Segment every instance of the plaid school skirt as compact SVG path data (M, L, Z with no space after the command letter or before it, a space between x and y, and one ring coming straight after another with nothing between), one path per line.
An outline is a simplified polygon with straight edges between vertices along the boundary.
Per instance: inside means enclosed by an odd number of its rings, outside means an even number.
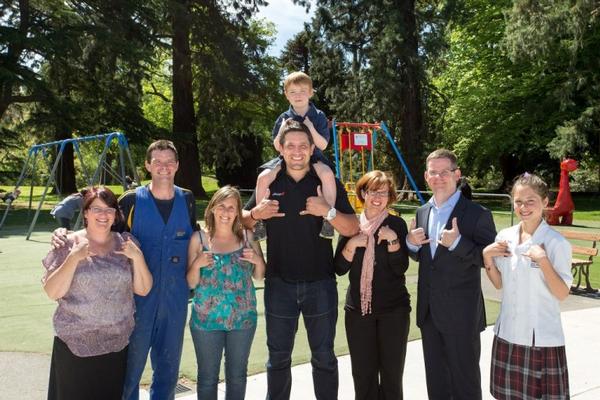
M569 394L568 373L566 358L565 347L535 347L513 344L495 336L493 340L490 386L490 391L495 399L518 400L542 399L547 400L562 400L570 398Z

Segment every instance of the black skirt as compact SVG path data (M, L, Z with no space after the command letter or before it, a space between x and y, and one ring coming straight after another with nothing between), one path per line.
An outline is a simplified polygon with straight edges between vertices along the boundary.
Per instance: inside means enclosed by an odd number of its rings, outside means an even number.
M48 394L48 400L96 400L120 400L122 395L127 357L127 347L120 351L91 357L80 357L72 353L66 344L56 336L54 340L51 361Z

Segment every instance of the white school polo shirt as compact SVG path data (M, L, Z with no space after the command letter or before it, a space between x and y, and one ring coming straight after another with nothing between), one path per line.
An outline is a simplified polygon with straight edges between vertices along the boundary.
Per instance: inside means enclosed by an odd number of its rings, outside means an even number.
M496 242L507 240L512 257L495 257L494 261L501 274L503 288L501 310L494 328L496 335L505 340L512 343L527 346L550 347L564 346L564 336L560 316L559 300L551 293L547 285L542 271L531 259L522 255L534 244L543 245L549 260L557 273L570 289L573 279L571 272L571 245L560 233L550 227L546 222L542 221L530 239L519 245L520 224L505 229L499 232L496 238Z

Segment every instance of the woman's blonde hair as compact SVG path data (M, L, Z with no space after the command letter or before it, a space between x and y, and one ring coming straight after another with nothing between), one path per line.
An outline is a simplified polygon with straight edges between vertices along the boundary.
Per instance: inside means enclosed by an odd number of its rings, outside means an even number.
M242 203L240 194L238 190L230 185L226 185L216 191L209 202L204 214L205 220L206 228L210 237L214 237L215 229L215 217L213 212L214 208L224 201L229 198L234 198L236 201L237 214L233 223L232 229L234 234L238 237L240 241L244 240L243 226L241 221L242 209Z

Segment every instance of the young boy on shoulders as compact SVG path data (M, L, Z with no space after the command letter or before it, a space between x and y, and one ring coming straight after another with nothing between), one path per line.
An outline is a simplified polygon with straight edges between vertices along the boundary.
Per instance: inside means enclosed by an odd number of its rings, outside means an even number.
M281 114L277 119L273 131L273 143L276 150L281 152L279 137L280 133L285 126L286 121L290 119L303 123L308 127L315 145L315 150L311 158L311 163L322 184L322 192L326 200L332 207L336 203L336 186L335 177L332 169L332 165L323 153L327 146L330 138L330 132L328 126L328 121L324 113L316 108L310 100L314 93L312 79L306 74L302 72L293 72L284 79L284 93L290 104L289 109ZM258 177L256 189L256 200L262 200L268 194L267 190L281 169L280 159L274 159L263 165L264 169ZM263 240L266 236L266 232L263 224L260 220L255 227L255 240ZM332 239L334 233L333 228L328 221L324 220L321 236Z

